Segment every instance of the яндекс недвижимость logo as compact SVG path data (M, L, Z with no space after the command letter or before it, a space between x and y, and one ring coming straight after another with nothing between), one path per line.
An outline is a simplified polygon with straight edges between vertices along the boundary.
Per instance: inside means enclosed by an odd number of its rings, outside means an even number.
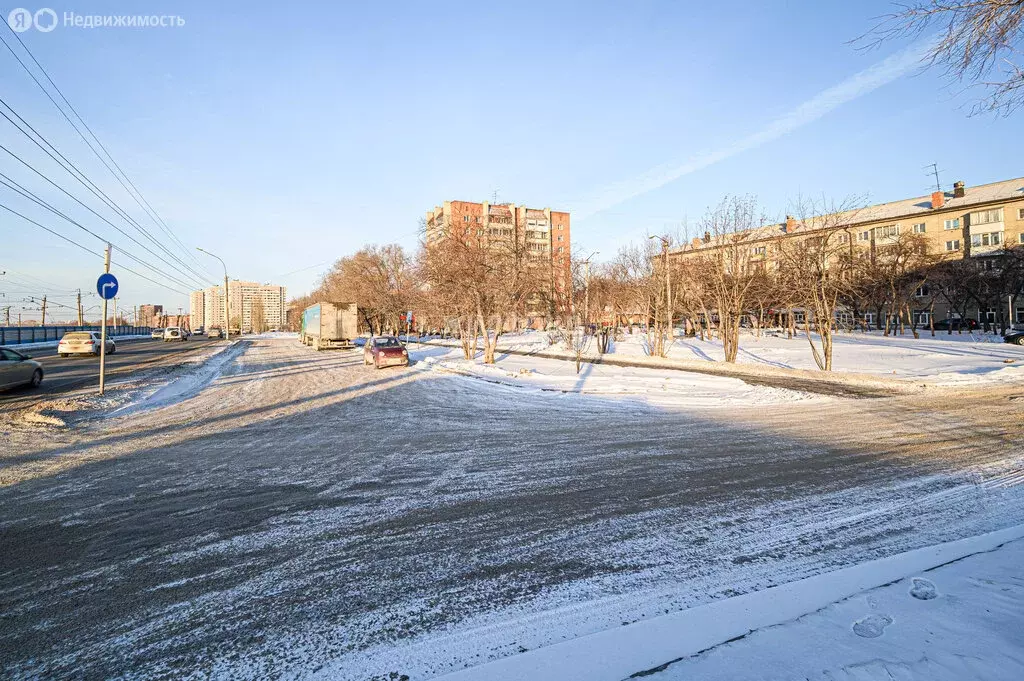
M58 21L56 12L50 8L42 8L38 10L33 14L30 10L23 8L15 8L9 12L7 20L10 27L17 32L24 32L34 27L41 32L49 32L56 28Z

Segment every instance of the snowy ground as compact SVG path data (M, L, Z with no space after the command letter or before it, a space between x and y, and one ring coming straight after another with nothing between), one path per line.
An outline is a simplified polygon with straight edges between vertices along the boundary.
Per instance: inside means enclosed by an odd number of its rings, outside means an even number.
M484 381L517 387L524 390L549 391L615 398L638 399L654 405L690 409L766 405L775 403L814 400L821 401L827 398L787 389L753 385L734 378L704 375L665 369L622 367L584 363L577 375L574 362L499 353L494 365L464 359L461 349L414 344L410 344L410 356L422 368L474 377Z
M919 379L942 385L1024 381L1024 347L1003 343L1000 335L938 333L934 338L924 332L918 340L909 335L884 337L881 333L839 333L835 338L833 371ZM783 334L763 334L759 337L745 329L740 338L739 364L798 369L816 369L807 338L801 334L790 339ZM679 337L675 339L668 353L670 359L685 361L722 361L724 357L721 341ZM518 350L560 349L558 344L552 345L547 332L508 334L500 340L499 347ZM613 344L611 352L614 356L633 357L648 355L645 336L638 333L624 335L622 341ZM592 347L589 354L596 354L596 348Z
M18 679L82 677L191 678L195 677L389 679L392 672L422 679L742 595L871 560L1024 523L1024 450L1020 447L1024 405L1007 387L863 401L778 394L752 409L738 409L750 388L732 379L662 387L652 399L646 386L624 395L565 392L440 371L425 361L408 369L375 370L362 365L360 351L315 352L288 338L249 338L177 388L155 389L120 413L90 412L88 403L67 427L0 423L0 599L5 605L0 636L0 676ZM551 386L567 385L562 369L536 364ZM705 394L703 406L671 397L675 391Z

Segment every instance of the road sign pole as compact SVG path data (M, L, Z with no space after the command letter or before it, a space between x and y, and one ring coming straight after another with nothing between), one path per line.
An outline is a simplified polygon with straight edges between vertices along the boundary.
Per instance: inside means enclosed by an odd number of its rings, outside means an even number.
M99 376L99 394L104 395L105 373L105 349L107 337L107 322L108 300L106 296L103 296L103 304L101 330L100 367ZM111 249L111 245L108 243L105 253L105 260L104 273L110 273Z

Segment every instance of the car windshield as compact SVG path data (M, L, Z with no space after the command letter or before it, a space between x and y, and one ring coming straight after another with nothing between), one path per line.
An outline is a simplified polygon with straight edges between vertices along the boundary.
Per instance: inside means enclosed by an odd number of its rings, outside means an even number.
M377 347L399 347L401 344L396 338L392 337L380 337L373 340L373 344Z
M76 340L88 340L93 336L88 332L69 332L64 335L62 340L67 340L71 341Z

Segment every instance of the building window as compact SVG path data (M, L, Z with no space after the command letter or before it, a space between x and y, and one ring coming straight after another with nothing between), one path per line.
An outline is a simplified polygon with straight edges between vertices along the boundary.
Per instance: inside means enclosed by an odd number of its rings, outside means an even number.
M921 298L927 297L929 294L929 288L927 284L926 284L917 288L914 293L914 297Z
M930 323L930 313L927 311L915 311L914 313L915 321L916 326L928 326Z
M945 248L947 252L960 251L960 240L952 240L945 243Z
M558 224L557 227L557 229L561 230L563 229L563 225L562 224Z
M1018 211L1018 220L1024 220L1024 208L1019 208Z
M563 241L563 235L558 235L557 239L559 242Z
M865 323L869 326L874 326L875 320L875 314L872 312L866 312L864 315L864 319Z
M469 222L470 220L470 216L466 215L465 217L464 215L464 222Z
M1024 244L1024 233L1021 233L1019 236L1019 243Z
M870 231L863 231L858 234L858 241L869 241L870 239Z
M913 233L926 233L926 223L917 223L913 225Z
M944 230L960 229L960 218L955 218L953 219L948 219L944 221Z
M876 238L893 238L898 236L900 232L899 225L897 224L874 228Z
M564 247L559 247L558 249L558 253L563 253L564 249Z
M990 232L992 233L973 234L971 240L972 246L995 246L1002 243L1002 236L1000 232Z
M970 214L970 224L972 225L997 223L1003 221L1003 212L1001 208L975 212Z
M849 243L850 238L849 234L845 233L840 233L838 236L838 244L845 244Z
M753 255L758 256L766 256L766 246L759 246L752 249Z

